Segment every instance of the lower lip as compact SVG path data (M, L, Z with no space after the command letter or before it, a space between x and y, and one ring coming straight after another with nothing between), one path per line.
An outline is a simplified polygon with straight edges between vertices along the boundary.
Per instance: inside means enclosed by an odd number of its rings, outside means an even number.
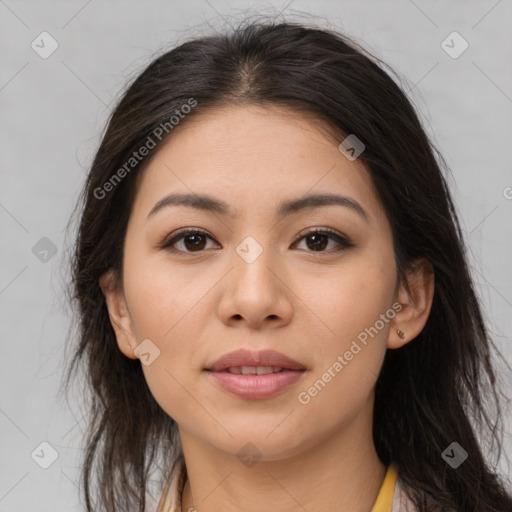
M267 398L273 396L297 382L303 375L306 371L283 370L285 371L262 375L248 375L236 374L228 372L218 372L208 371L208 374L224 389L240 397L250 399L258 399Z

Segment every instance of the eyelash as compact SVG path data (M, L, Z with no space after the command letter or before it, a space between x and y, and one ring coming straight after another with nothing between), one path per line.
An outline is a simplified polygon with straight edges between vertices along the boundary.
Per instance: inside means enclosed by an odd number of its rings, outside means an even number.
M340 234L336 231L329 228L315 228L299 237L294 243L295 244L311 235L327 235L332 240L336 241L340 246L334 250L326 251L325 250L317 251L309 250L308 252L319 254L326 253L326 254L337 253L354 246L348 239ZM202 230L185 228L183 230L173 234L173 236L165 239L159 246L160 249L170 251L168 252L179 254L198 254L206 250L194 251L186 251L178 250L171 247L177 242L190 235L202 235L214 240L212 237Z

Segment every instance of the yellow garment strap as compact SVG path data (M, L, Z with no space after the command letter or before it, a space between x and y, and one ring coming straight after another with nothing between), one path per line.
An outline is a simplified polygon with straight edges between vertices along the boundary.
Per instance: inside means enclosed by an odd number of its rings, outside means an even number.
M375 503L370 512L391 512L395 486L397 478L397 473L396 469L392 463L388 467L381 487Z

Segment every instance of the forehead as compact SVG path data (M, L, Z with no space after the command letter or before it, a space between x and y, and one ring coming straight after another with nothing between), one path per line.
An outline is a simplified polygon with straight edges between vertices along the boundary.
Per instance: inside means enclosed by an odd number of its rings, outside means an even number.
M364 204L371 217L382 212L367 169L361 160L349 161L338 149L339 142L325 124L309 115L283 107L264 107L252 106L216 108L197 113L175 131L154 157L140 178L134 208L148 213L163 196L171 192L194 194L207 193L229 203L233 216L241 217L262 208L268 210L286 198L295 198L311 194L336 193L351 197Z

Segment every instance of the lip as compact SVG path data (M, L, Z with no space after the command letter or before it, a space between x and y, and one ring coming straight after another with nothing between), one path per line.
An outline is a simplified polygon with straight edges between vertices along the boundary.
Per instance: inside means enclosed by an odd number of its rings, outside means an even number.
M205 370L213 381L227 391L242 398L249 399L261 399L268 398L277 394L296 383L306 372L306 368L298 362L274 350L265 350L257 352L242 349L226 354ZM281 372L257 375L247 375L231 373L225 370L231 367L240 367L242 366L271 366L283 368Z
M251 351L245 349L241 349L236 351L226 354L211 365L205 369L214 372L221 372L231 367L252 366L271 366L278 367L289 370L306 370L305 366L281 353L274 350Z

